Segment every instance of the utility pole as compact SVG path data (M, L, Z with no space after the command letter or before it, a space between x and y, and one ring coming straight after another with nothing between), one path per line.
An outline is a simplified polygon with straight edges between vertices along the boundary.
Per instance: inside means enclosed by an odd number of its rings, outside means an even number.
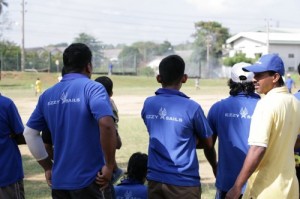
M206 52L206 59L207 63L208 77L210 77L210 50L211 44L213 40L212 35L208 34L206 37L206 49L207 47Z
M269 36L270 32L269 27L270 27L269 23L269 19L266 19L267 22L266 27L267 38L266 43L266 52L268 55L269 51Z
M21 71L24 71L25 67L25 22L24 24L25 20L25 4L24 0L22 0L22 5L21 3L22 7L22 35L21 50Z

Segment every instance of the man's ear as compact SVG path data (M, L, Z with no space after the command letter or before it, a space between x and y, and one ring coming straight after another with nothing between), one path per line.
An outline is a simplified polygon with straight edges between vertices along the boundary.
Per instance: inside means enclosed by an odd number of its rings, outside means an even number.
M93 68L91 63L88 63L86 67L85 68L85 69L88 74L92 74Z
M281 76L277 73L275 73L275 75L273 77L273 82L276 83L279 81L280 77Z
M158 83L162 83L161 80L161 76L158 74L156 77L156 79Z
M181 80L181 83L186 83L186 82L188 78L187 74L184 74Z

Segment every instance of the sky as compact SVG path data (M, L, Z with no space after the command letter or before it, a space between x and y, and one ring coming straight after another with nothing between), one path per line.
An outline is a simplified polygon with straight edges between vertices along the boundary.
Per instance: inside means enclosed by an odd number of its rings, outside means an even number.
M234 34L242 31L251 31L260 28L265 28L269 22L270 27L293 28L300 28L300 0L250 0L141 0L50 0L25 0L25 21L24 25L25 29L25 48L45 46L51 44L55 44L64 42L70 44L81 33L86 33L93 36L99 41L105 44L125 44L130 45L135 42L140 41L152 41L157 43L161 43L166 40L175 45L195 40L192 36L195 31L194 23L201 21L216 21L222 24L222 26L229 29L230 34ZM3 32L4 39L12 41L17 44L21 44L22 38L22 33L21 29L22 25L22 0L6 0L9 5L4 11L5 15L1 15L0 18L5 16L11 23L10 29Z

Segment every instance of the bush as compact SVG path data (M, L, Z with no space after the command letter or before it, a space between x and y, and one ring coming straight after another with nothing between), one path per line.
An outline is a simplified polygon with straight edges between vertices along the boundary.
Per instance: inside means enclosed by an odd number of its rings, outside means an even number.
M250 63L250 64L254 63L256 59L249 58L248 59L244 53L236 53L234 57L227 57L223 59L223 65L228 66L232 66L237 63L242 62Z
M152 68L148 67L140 67L142 68L138 68L138 75L140 76L144 76L151 77L155 76L155 72Z

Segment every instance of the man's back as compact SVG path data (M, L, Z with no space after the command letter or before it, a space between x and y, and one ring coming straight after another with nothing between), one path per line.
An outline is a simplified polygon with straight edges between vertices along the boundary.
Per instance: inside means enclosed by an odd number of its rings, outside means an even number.
M235 96L231 96L216 103L212 106L208 114L208 120L213 132L218 138L218 166L216 182L216 187L220 190L227 192L233 185L243 165L244 160L248 151L248 140L251 118L257 103L260 98L259 95L253 93L248 95L241 92Z
M65 74L62 81L57 84L43 93L39 100L38 105L27 124L30 128L43 130L47 124L52 135L53 144L55 148L54 153L54 161L52 183L53 189L77 189L85 187L95 180L96 175L101 169L104 164L104 159L101 148L98 122L99 118L105 115L112 115L109 99L103 86L91 80L85 76L77 73ZM44 117L44 120L39 118Z
M157 96L146 98L142 112L142 118L143 118L148 130L150 138L149 149L148 173L147 178L153 180L164 183L180 186L194 186L199 185L198 160L196 154L196 136L205 138L206 137L211 136L211 132L203 112L199 104L189 99L182 93L178 91L167 89L160 89L156 92Z
M14 183L19 180L22 180L24 176L23 171L22 165L21 156L20 152L15 140L11 137L11 133L23 133L24 127L19 114L16 107L11 99L5 97L0 94L0 154L1 152L0 159L0 187L4 187Z

